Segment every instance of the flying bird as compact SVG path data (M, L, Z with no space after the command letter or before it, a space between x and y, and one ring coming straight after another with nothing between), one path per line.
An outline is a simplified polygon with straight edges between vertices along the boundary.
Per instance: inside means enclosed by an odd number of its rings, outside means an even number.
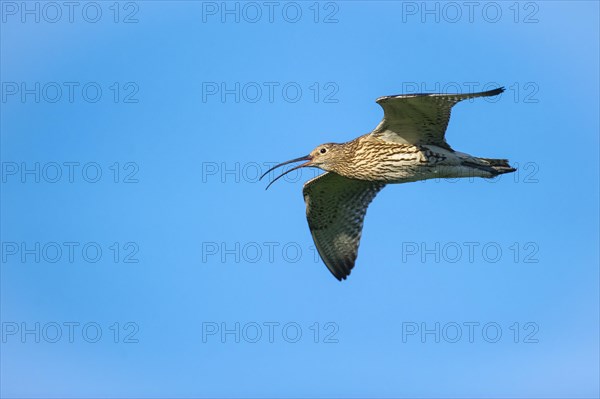
M317 167L326 172L305 183L303 189L308 224L315 244L322 260L333 275L340 281L349 275L356 261L365 216L368 206L377 194L386 184L411 182L434 178L448 178L471 177L493 178L498 175L515 171L505 159L480 158L453 150L445 140L445 133L453 106L462 100L497 95L505 91L502 87L489 91L466 94L419 94L384 96L375 100L384 110L384 118L372 132L345 143L325 143L315 148L309 155L278 164L263 174L261 179L276 168L295 162L305 161L274 178L267 187L286 174L303 167Z

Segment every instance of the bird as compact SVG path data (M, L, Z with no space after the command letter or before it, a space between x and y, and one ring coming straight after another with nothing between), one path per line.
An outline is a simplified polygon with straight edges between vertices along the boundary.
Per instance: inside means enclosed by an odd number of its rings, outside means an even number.
M383 109L384 117L373 131L345 143L327 143L319 145L307 155L277 164L265 172L260 179L279 167L297 162L305 161L274 178L266 188L285 175L299 168L316 167L326 172L304 183L303 190L307 221L314 243L323 262L337 280L342 281L348 277L356 262L365 217L368 206L379 192L388 184L399 184L434 178L476 177L489 178L516 171L506 159L483 158L456 151L446 142L445 134L453 106L466 99L499 95L505 90L504 86L483 92L455 94L426 93L395 95L380 97L375 100Z

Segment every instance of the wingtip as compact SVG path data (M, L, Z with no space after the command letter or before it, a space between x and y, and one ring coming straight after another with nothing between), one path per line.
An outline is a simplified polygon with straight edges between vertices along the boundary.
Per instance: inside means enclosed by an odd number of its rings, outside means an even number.
M340 282L342 282L348 278L346 277L350 274L346 275L338 275L334 274L334 277Z
M347 278L351 273L352 269L354 266L353 262L351 266L345 265L337 265L341 267L336 268L336 272L335 273L330 269L331 272L334 277L340 282L341 282L347 279Z
M486 96L493 96L498 95L504 92L506 87L502 86L501 87L487 91L483 93L482 94Z
M378 97L375 101L378 105L385 101L390 99L397 98L403 98L420 97L444 95L450 95L453 93L410 93L406 94L401 94L384 96ZM505 91L505 87L501 85L501 87L483 92L469 94L475 97L484 96L493 96L501 94Z

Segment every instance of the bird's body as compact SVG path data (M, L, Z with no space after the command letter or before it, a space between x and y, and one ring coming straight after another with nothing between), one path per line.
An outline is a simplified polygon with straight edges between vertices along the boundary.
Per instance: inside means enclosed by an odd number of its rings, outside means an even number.
M307 182L303 190L309 227L320 256L333 275L339 280L346 279L355 263L364 219L368 205L386 184L403 183L434 178L491 177L515 171L505 159L480 158L453 150L445 141L445 133L452 106L464 99L497 95L505 89L501 88L481 93L463 94L419 94L381 97L376 101L384 108L384 118L372 132L345 143L326 143L315 148L309 155L279 164L265 173L263 177L275 168L289 163L303 160L308 161L293 168L274 179L269 185L290 171L303 167L317 167L327 172Z
M434 178L477 177L493 177L502 171L494 168L488 160L433 145L424 145L402 144L385 141L367 134L345 143L330 146L339 146L340 150L335 159L326 169L348 178L381 182L388 184L410 182ZM331 147L329 151L335 150Z

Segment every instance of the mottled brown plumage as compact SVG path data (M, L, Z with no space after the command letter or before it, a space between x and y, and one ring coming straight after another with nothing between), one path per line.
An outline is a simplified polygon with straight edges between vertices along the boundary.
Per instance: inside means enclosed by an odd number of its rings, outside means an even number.
M432 178L451 177L493 177L499 174L513 172L507 160L482 158L454 151L444 138L452 106L464 99L501 94L505 90L501 88L486 92L467 94L419 94L382 97L376 100L384 108L384 118L374 131L343 144L329 143L318 146L309 155L279 164L267 171L263 177L276 168L293 162L306 161L273 179L267 188L278 179L293 170L304 167L317 167L327 172L307 182L303 190L309 227L320 256L333 275L339 280L346 279L355 263L365 215L368 206L379 191L388 183L403 183Z
M380 190L384 187L385 183L353 179L349 179L333 172L327 172L307 182L304 186L303 193L306 204L307 219L312 236L318 251L326 265L334 276L339 279L349 275L355 261L362 232L364 218L368 205Z

